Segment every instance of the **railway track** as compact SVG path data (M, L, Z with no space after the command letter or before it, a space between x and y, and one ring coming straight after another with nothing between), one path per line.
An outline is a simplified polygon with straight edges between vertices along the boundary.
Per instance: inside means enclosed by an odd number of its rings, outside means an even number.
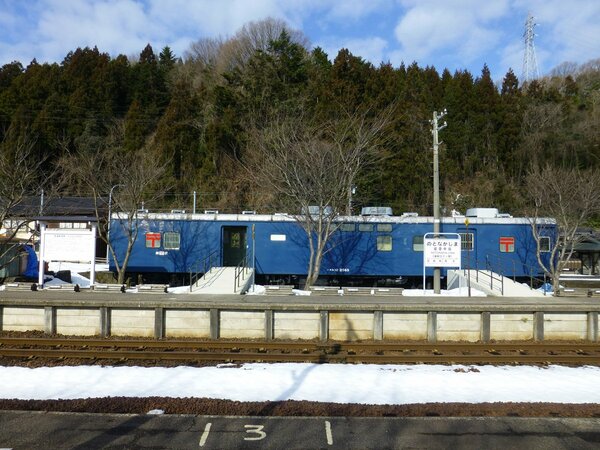
M98 361L106 360L121 361L242 362L289 362L398 364L402 363L477 364L545 364L600 365L600 344L584 343L499 343L489 344L473 343L367 342L331 342L267 341L210 341L196 340L92 339L0 337L0 357L5 358Z

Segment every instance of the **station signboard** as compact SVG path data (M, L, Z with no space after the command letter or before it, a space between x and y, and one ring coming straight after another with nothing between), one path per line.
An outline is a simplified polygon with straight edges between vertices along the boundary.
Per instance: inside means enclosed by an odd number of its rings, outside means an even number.
M424 263L425 267L461 267L461 240L454 235L450 236L444 236L430 237L425 234L424 241Z

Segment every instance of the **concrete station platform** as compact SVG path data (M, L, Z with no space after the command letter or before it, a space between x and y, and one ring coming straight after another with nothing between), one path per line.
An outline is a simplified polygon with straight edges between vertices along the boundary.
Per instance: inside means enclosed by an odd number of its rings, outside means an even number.
M598 342L598 317L600 302L598 298L572 297L480 297L337 296L265 296L213 295L196 296L159 293L114 293L55 291L1 291L0 296L0 330L21 331L35 330L68 335L112 335L163 338L168 337L273 339L398 340L457 341L524 340L564 339Z

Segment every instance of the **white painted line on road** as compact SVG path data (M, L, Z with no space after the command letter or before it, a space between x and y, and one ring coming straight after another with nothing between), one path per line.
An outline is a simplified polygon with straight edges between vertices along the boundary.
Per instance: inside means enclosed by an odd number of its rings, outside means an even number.
M332 434L331 425L329 421L325 421L325 427L327 442L328 445L333 445L333 439Z
M205 427L204 431L199 442L199 446L202 447L204 446L208 437L210 431L211 425L211 423L207 423Z

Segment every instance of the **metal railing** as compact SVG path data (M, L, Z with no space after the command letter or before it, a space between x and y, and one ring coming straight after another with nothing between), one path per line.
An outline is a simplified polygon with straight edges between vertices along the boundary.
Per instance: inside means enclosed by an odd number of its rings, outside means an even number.
M534 273L538 273L540 271L540 267L522 263L519 263L513 260L509 261L503 260L497 256L493 257L486 255L486 266L488 270L492 270L516 281L517 265L523 268L523 272L528 273L527 277L529 280L529 285L530 289L535 289L534 285L545 285L548 281L547 274L544 272L542 276L534 276Z
M476 271L475 279L478 283L480 278L485 282L488 282L491 290L495 289L500 291L504 296L504 278L511 278L516 282L517 265L523 267L528 274L530 289L535 289L534 284L542 285L547 282L547 276L544 272L543 278L532 275L540 269L527 264L519 263L512 261L506 261L499 258L493 258L486 254L484 263L478 260L473 260L474 267L464 270ZM485 269L480 268L485 266Z
M193 287L202 276L213 268L218 258L218 254L217 250L213 250L207 257L200 261L196 261L190 268L189 276L190 286L190 291L192 291Z
M248 259L246 255L235 268L234 277L234 292L236 292L240 286L245 276L250 270L247 263Z
M490 269L479 269L477 265L476 268L465 269L465 272L469 273L468 277L470 280L470 272L475 271L475 281L479 283L481 277L481 282L489 284L490 291L491 290L497 289L504 296L504 278L501 274L497 274Z

